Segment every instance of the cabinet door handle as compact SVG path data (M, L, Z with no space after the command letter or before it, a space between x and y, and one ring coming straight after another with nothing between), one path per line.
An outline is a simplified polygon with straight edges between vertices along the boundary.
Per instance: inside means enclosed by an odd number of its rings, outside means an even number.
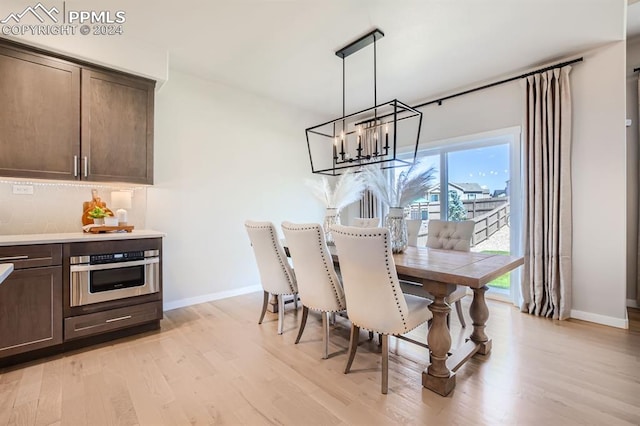
M78 175L78 157L79 156L75 155L73 157L74 176L75 177L79 176Z
M0 257L0 262L5 261L24 260L30 258L26 255L20 255L18 256Z
M88 177L88 157L86 156L84 156L84 176L87 177Z

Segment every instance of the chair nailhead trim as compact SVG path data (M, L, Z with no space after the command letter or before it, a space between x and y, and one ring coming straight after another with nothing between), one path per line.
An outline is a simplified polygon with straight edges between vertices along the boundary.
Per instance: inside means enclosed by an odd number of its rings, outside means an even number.
M314 230L317 232L319 253L322 259L327 276L332 288L336 302L341 309L339 311L346 309L346 308L341 301L337 289L337 284L334 280L330 270L323 243L324 243L323 237L322 230L320 226L315 224L310 226L301 226L293 228L283 226L283 228L289 231L293 232ZM333 269L333 261L331 261L331 266ZM323 311L326 312L334 312L332 311Z
M254 226L245 224L246 228L259 229L267 229L269 230L274 251L277 255L278 261L292 293L290 294L297 294L297 292L293 285L294 280L295 278L290 275L286 267L283 262L283 259L281 255L280 250L278 250L278 246L277 241L274 234L274 227L272 224L266 225L260 225Z
M406 318L404 313L399 302L397 290L400 286L394 286L393 277L391 271L389 255L389 249L388 234L386 233L365 234L361 233L350 233L337 230L331 230L335 234L339 234L347 236L368 237L384 237L385 257L385 262L390 285L393 293L404 328L405 330L407 327Z

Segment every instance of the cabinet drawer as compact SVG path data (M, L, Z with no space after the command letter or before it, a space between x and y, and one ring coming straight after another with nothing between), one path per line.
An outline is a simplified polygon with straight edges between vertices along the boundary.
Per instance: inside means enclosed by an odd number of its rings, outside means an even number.
M64 337L66 341L98 334L162 319L163 315L162 302L159 301L105 311L79 316L65 318L64 323Z
M62 244L43 244L41 245L7 246L0 247L0 263L13 263L16 270L39 267L62 265Z

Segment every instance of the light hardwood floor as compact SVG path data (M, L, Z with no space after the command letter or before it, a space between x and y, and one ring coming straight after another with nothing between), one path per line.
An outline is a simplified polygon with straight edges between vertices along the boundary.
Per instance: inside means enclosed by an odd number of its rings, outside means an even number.
M427 350L393 338L390 343L389 395L380 394L380 348L363 333L351 374L343 374L350 324L340 317L332 330L329 360L322 360L320 315L310 314L305 333L299 345L294 345L301 310L296 314L288 304L284 335L277 336L277 315L268 313L262 326L257 324L262 296L257 293L165 312L161 330L0 371L0 425L112 425L263 424L307 425L362 424L562 425L579 424L607 425L640 424L640 334L577 321L558 322L525 315L506 303L488 301L491 314L487 330L494 343L490 356L476 356L458 371L456 388L449 397L442 397L421 387L421 372L426 363ZM470 330L461 332L456 316L452 315L453 346L459 345ZM424 338L424 328L413 332L411 336ZM468 296L463 302L466 310L470 301Z

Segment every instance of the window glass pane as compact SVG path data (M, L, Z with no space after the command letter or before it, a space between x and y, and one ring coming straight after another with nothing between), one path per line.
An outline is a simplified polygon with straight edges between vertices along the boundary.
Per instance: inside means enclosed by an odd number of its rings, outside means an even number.
M448 156L448 165L450 194L455 191L454 200L450 197L449 212L450 216L449 220L458 220L463 215L476 222L475 233L471 250L476 252L511 254L509 215L510 210L509 195L510 168L509 163L510 156L508 144L495 145L450 152ZM510 273L489 283L488 286L508 292L510 287Z
M413 204L406 212L409 219L423 219L417 242L418 246L424 246L426 242L428 219L441 219L453 221L464 220L474 220L476 224L471 249L476 252L508 254L515 253L511 246L512 242L510 212L510 198L519 199L520 194L510 194L512 150L512 138L508 136L492 142L485 140L469 140L463 144L449 146L445 145L418 153L418 158L434 166L438 172L433 184L427 191L424 198ZM509 295L512 285L517 287L517 283L512 283L511 278L518 279L512 274L506 274L488 284L492 292ZM447 183L447 192L442 194L441 179ZM441 212L441 204L445 195L445 211ZM403 169L396 169L396 177Z
M423 155L418 157L418 160L427 167L434 167L435 170L434 177L431 187L427 189L423 197L415 201L410 207L408 214L410 219L422 219L426 221L430 218L439 218L440 212L439 204L440 168L440 157L439 153L434 155ZM396 176L406 168L397 169Z

